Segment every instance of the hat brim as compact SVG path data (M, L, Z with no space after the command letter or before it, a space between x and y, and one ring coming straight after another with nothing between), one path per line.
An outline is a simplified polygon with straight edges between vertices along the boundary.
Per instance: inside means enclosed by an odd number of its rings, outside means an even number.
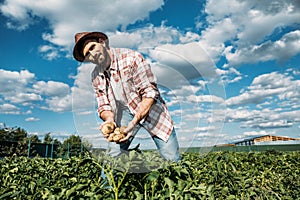
M108 39L107 35L101 32L90 32L80 38L76 43L73 49L73 55L76 60L80 62L83 62L85 58L82 51L84 42L88 39L98 39L100 38L104 40L108 40Z

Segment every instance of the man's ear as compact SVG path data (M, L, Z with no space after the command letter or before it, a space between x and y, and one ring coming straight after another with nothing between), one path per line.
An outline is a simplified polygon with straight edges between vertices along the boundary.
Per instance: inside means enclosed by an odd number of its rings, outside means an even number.
M108 38L107 40L102 40L104 39L100 38L98 40L99 43L103 43L108 50L110 49L109 44Z

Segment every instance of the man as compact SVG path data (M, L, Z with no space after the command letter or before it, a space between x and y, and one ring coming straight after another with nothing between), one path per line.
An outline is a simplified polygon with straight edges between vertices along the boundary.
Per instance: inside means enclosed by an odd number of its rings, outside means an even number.
M149 64L147 64L143 56L139 53L130 49L120 48L110 48L108 36L101 32L83 32L75 34L75 45L73 51L73 55L76 60L80 62L90 62L96 65L92 73L92 81L98 105L98 113L100 118L104 121L100 128L105 124L113 122L118 126L122 126L126 125L127 127L124 132L128 135L124 139L120 140L119 144L114 143L110 143L110 155L115 156L119 155L123 151L128 150L130 144L139 129L144 129L150 134L158 149L161 155L164 159L176 162L180 160L179 149L177 138L173 123L164 101L161 97L158 90L155 77L152 72Z

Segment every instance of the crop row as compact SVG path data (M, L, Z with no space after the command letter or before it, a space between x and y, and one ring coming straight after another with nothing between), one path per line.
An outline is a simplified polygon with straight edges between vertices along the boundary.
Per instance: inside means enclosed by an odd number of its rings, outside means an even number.
M183 153L181 163L173 163L163 162L155 152L149 152L137 153L132 151L129 155L124 155L118 158L110 158L104 154L97 157L87 154L67 159L55 159L16 157L11 157L0 160L0 199L119 199L297 199L300 195L300 152L279 152L275 151L250 153L224 152L216 152L201 156L195 153Z

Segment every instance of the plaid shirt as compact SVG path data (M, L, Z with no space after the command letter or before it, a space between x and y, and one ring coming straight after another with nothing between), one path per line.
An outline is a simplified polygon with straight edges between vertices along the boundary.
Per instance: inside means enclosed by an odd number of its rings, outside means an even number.
M139 123L153 135L155 135L165 141L167 142L173 128L173 122L165 104L159 93L156 83L156 78L152 72L149 64L147 64L143 56L139 53L130 49L120 48L110 48L113 57L112 59L112 63L109 69L112 76L116 81L120 81L123 88L122 95L126 102L128 108L133 115L137 113L139 104L140 104L143 98L151 98L155 99L155 102L150 109L148 115ZM116 100L110 83L105 71L99 67L96 66L92 74L92 81L98 105L98 114L106 110L116 113L117 106L116 105Z

